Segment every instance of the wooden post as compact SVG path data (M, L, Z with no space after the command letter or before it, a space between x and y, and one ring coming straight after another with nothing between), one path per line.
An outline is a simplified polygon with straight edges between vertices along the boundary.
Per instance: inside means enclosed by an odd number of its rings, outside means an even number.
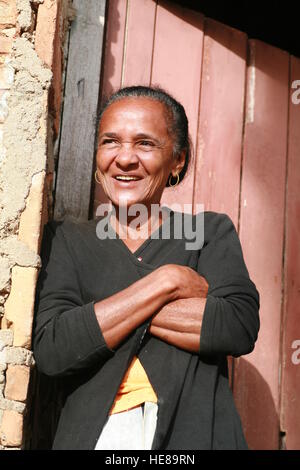
M63 219L66 215L78 220L85 220L89 219L90 194L92 185L96 127L95 120L97 114L99 91L106 0L95 1L91 0L74 0L73 5L77 11L76 18L72 24L70 35L70 43L66 79L64 103L55 195L54 219L58 220Z

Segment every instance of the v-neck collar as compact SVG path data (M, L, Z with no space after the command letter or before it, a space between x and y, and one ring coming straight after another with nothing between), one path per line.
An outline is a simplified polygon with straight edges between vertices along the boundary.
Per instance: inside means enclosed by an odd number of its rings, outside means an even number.
M154 238L157 239L157 233L160 236L162 230L166 223L170 222L171 219L174 213L170 208L166 206L162 206L162 209L167 211L168 213L167 217L162 222L157 229L154 230L150 235L135 251L131 251L116 231L115 231L110 222L110 218L111 212L107 215L107 222L109 230L114 234L114 238L117 242L135 262L140 265L142 264L147 265L149 264L138 260L139 255L141 254Z

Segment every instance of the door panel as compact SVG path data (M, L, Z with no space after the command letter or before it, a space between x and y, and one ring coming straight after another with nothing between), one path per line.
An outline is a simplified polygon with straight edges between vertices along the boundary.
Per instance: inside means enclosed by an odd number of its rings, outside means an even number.
M168 205L179 202L193 204L193 212L197 210L196 204L204 203L205 209L227 213L232 219L239 233L248 270L260 293L261 307L260 311L261 327L255 349L252 353L234 361L233 388L235 400L240 413L248 444L251 449L278 449L280 445L280 429L286 432L286 447L295 449L300 446L299 401L300 366L292 362L293 342L300 339L300 332L298 324L300 299L299 277L300 261L298 256L300 207L299 190L300 105L289 105L291 82L300 78L299 59L291 57L287 53L260 41L248 39L246 34L206 18L201 14L168 1L136 0L110 0L107 15L106 50L102 75L102 96L122 85L144 84L159 85L168 91L184 105L188 116L195 153L189 173L179 187L165 189L162 202ZM98 184L94 196L94 209L107 199ZM231 358L228 364L232 370Z

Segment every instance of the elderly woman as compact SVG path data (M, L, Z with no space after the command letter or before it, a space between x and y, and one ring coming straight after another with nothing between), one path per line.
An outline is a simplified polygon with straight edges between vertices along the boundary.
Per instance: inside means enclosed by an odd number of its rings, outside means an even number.
M42 268L38 278L33 348L38 370L51 377L59 377L63 392L63 405L52 449L171 449L175 450L222 449L246 449L247 446L228 381L227 354L236 357L253 351L259 328L259 296L245 265L238 236L228 215L211 212L203 212L204 234L202 245L188 250L186 235L178 236L178 212L159 205L165 187L181 181L187 171L190 154L187 118L183 106L161 89L136 86L121 89L110 97L100 113L96 176L110 202L112 211L81 224L65 218L63 222L50 222L45 226L41 254ZM135 207L143 207L142 216L137 219L131 210ZM195 227L196 215L189 215L188 219ZM163 236L163 229L167 224L169 236ZM104 225L108 234L116 236L103 236ZM160 211L150 211L155 205Z

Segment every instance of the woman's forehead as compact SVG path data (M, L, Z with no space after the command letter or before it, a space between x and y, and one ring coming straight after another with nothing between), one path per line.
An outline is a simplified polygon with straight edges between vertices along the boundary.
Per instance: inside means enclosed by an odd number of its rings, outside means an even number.
M106 108L101 118L100 125L111 121L112 120L116 122L124 120L128 121L129 120L144 121L149 123L153 122L153 123L157 122L166 126L166 112L165 105L158 101L147 97L125 97L114 102Z

